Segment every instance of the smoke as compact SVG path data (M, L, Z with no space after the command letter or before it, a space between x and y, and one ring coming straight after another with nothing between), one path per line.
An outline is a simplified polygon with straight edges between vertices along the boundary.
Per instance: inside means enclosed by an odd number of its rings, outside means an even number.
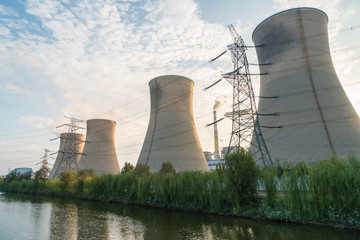
M221 101L215 100L215 103L213 109L215 111L219 109L222 105L226 103L226 101Z

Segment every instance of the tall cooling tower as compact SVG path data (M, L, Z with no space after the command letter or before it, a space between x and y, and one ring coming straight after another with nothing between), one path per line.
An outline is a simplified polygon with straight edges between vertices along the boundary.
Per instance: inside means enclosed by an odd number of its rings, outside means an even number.
M260 97L258 109L263 135L270 154L273 160L283 160L291 162L306 161L315 161L335 154L345 159L351 151L360 157L360 123L359 118L342 87L333 66L329 48L327 27L328 21L327 15L318 9L308 8L298 8L281 12L268 18L258 25L253 34L253 40L256 46L261 75L260 84ZM254 150L250 148L250 153Z
M198 138L193 117L193 104L192 99L194 82L186 77L171 75L166 76L162 76L152 79L149 83L151 98L151 114L147 132L143 146L139 157L138 162L149 166L151 172L156 172L160 170L163 162L170 161L176 171L191 170L201 170L208 171L208 167Z
M60 144L56 160L52 169L49 175L49 179L60 177L60 172L69 170L77 171L77 167L75 163L79 163L84 144L84 135L77 133L60 133Z
M115 132L116 122L111 120L101 119L92 119L87 121L87 128L85 146L84 145L83 155L79 164L79 170L90 169L94 169L97 175L108 174L118 174L120 171L119 165L115 148Z

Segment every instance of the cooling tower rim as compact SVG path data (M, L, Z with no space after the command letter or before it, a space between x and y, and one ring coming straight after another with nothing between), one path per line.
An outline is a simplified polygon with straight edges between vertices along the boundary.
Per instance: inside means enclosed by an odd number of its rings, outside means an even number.
M252 39L254 42L254 35L258 28L266 22L275 17L290 12L301 10L309 10L318 12L323 14L327 19L328 22L329 20L329 19L327 15L324 11L321 10L316 8L306 7L300 7L298 8L294 8L282 11L277 13L273 15L272 15L264 20L259 24L257 26L254 30L252 34Z
M116 124L117 122L113 120L107 119L89 119L85 122L88 124L88 122L111 122Z
M60 133L60 136L63 136L71 134L75 135L84 136L84 134L73 132L63 132L65 133Z
M184 76L178 75L161 75L163 76L159 76L154 78L149 81L148 85L150 86L150 85L153 81L165 79L171 78L175 78L175 79L177 78L187 80L193 83L194 84L195 84L194 81L189 78L188 78Z

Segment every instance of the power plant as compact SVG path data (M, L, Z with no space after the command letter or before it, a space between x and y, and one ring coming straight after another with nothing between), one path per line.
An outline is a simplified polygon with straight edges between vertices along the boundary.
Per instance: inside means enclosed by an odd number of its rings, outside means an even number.
M60 173L64 171L73 171L78 172L78 163L79 163L84 144L84 135L79 133L71 132L66 133L60 133L60 144L57 156L53 167L49 175L49 179L56 178L60 177Z
M176 171L193 170L209 171L198 137L193 117L193 94L194 82L186 77L173 75L166 76L162 76L152 79L149 83L151 99L151 111L149 123L146 135L137 164L141 163L149 166L151 172L156 172L161 169L163 162L171 162Z
M292 162L305 161L312 162L335 154L342 158L346 158L351 151L360 157L360 119L344 91L335 71L331 57L328 38L328 16L319 9L309 8L297 8L278 13L266 19L257 26L253 33L252 39L255 44L259 63L260 75L260 95L258 107L258 114L264 139L273 160L287 161ZM250 152L254 151L250 146Z
M81 158L79 165L79 170L90 169L94 169L97 175L108 174L117 174L121 171L119 165L115 148L115 132L116 122L111 120L101 119L92 119L86 121L87 126L85 146L84 145L83 155Z

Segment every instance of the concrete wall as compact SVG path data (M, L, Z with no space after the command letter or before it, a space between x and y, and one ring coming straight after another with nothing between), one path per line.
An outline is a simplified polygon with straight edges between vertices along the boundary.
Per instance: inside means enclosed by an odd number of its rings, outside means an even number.
M97 175L100 175L108 173L111 174L118 174L120 171L119 165L115 148L115 132L116 122L111 120L101 119L92 119L87 121L87 125L86 140L83 152L84 154L81 158L79 165L79 170L90 169L90 168L95 169Z
M260 77L260 96L267 97L278 97L273 99L259 98L258 113L278 113L278 116L260 116L260 125L265 126L284 126L278 129L271 129L262 127L262 132L273 161L277 159L293 162L302 161L313 161L330 156L334 153L341 157L346 158L349 152L354 151L360 158L360 123L359 118L343 89L334 70L329 48L327 27L328 19L325 13L319 10L310 8L300 8L281 12L263 21L253 32L253 40L256 47L259 64L272 64L260 66L260 73L269 73Z
M167 76L162 76L152 79L149 83L151 98L151 113L148 128L143 146L137 163L142 163L148 165L151 172L157 172L161 167L163 162L170 161L177 171L190 170L201 170L208 171L208 167L199 141L193 117L193 103L192 101L194 82L186 77L171 75Z
M50 172L49 177L50 179L54 178L58 178L60 176L60 172L64 169L70 170L77 171L78 169L77 163L79 163L84 144L84 135L77 133L60 133L60 144L56 160L52 169ZM71 155L62 152L73 152L76 154L71 157ZM76 143L75 145L70 144L71 142ZM72 164L68 165L69 161Z

